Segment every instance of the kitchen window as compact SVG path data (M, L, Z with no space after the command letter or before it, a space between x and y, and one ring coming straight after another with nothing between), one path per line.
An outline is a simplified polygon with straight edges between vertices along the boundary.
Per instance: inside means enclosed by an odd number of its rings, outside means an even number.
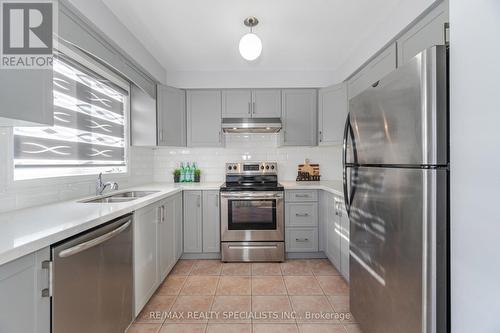
M95 174L101 172L127 173L127 153L128 139L126 135L128 124L129 87L128 83L102 68L102 66L85 61L86 66L63 55L58 55L54 60L53 73L54 127L14 127L14 180Z

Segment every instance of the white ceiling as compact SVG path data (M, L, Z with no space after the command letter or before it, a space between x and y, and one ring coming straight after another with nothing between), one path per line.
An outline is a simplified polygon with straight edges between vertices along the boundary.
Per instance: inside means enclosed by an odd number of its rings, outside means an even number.
M318 73L325 70L333 74L347 64L364 43L373 39L378 31L396 17L407 17L414 18L434 0L219 0L149 0L145 1L129 0L102 0L132 33L133 33L167 70L167 79L170 72L174 73L213 72L227 72L252 71L259 72L274 71L283 73L288 71ZM255 15L261 21L253 31L261 37L263 44L263 53L257 61L247 62L239 55L238 48L239 38L249 30L243 24L244 17ZM414 3L421 3L417 7Z

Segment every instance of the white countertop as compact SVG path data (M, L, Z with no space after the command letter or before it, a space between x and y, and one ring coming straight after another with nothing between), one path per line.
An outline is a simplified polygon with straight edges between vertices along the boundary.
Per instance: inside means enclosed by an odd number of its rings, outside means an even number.
M79 202L85 198L18 210L0 214L0 265L16 259L104 223L185 190L218 190L222 184L218 182L209 182L205 183L152 183L125 189L118 192L133 190L155 190L160 192L148 196L127 202L119 203L83 203ZM342 183L338 181L304 182L285 181L281 184L287 189L312 189L325 190L337 195L342 195Z

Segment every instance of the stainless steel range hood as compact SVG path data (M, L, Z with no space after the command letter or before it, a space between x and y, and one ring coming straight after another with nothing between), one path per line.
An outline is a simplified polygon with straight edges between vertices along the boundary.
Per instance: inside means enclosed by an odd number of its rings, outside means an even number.
M280 131L282 127L281 118L222 118L222 128L225 133L276 133Z

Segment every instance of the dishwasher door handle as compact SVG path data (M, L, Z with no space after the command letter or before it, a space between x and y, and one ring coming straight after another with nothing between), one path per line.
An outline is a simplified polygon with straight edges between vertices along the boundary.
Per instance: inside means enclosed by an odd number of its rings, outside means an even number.
M88 241L82 243L65 250L64 250L59 253L59 257L64 258L68 257L86 250L90 248L98 245L114 237L122 232L130 226L131 222L130 220L119 227L105 234Z

